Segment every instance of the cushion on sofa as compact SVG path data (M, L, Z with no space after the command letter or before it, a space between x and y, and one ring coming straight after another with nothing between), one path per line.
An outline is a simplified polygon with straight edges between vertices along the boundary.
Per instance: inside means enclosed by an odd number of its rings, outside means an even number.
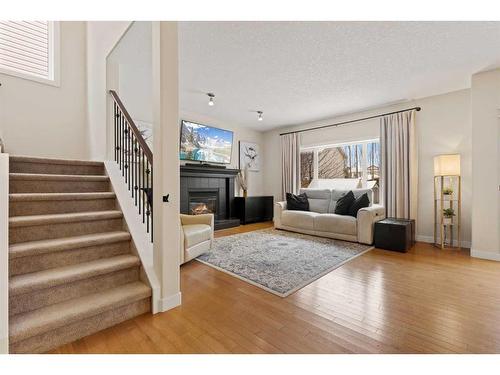
M348 215L352 216L356 218L358 213L359 209L367 207L369 207L370 203L367 193L364 193L353 202L349 209Z
M357 235L357 219L351 216L332 214L322 214L314 217L314 230L324 232L330 232L349 235Z
M355 199L354 195L352 191L350 191L347 193L342 197L337 200L336 205L334 211L335 214L342 215L347 215L352 204L355 200Z
M329 212L331 197L331 190L327 189L300 189L300 193L306 193L309 203L309 210L313 212L321 213L325 213Z
M287 226L291 227L304 229L309 230L314 230L314 218L320 215L314 212L306 211L300 211L286 210L282 212L281 220L281 224Z
M303 193L304 194L295 195L291 193L286 193L286 197L287 207L288 210L294 210L309 211L309 204L307 196Z
M333 189L331 193L331 200L329 213L334 213L337 201L349 192L349 190L343 190ZM352 191L356 199L358 198L365 193L367 193L369 201L371 206L373 198L373 191L370 189L354 189L350 191Z

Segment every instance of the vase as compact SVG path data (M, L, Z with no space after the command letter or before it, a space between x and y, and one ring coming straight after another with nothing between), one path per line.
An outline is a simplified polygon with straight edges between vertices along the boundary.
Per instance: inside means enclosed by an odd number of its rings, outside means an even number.
M246 198L248 194L247 191L248 190L243 190L243 197L245 197Z

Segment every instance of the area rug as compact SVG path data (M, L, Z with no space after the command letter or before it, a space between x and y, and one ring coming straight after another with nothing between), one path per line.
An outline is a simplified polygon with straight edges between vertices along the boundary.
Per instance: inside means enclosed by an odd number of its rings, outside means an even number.
M312 236L272 229L266 229L251 232L233 235L215 239L212 251L198 257L197 260L207 265L234 276L281 297L285 297L291 294L352 259L372 249L373 247L355 243Z

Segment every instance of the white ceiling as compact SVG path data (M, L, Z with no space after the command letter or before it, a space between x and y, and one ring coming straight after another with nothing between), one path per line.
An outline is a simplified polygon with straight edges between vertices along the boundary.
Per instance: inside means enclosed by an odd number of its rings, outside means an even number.
M180 70L180 109L231 124L247 126L259 130L267 130L282 126L304 123L402 100L424 97L470 87L470 76L477 72L500 66L500 22L181 22L179 28ZM207 105L206 92L215 92L217 105L211 107ZM264 110L264 121L257 122L256 110Z

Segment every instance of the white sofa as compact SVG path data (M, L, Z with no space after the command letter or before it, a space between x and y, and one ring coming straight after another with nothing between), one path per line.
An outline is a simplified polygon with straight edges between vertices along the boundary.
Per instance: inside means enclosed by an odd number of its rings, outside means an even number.
M301 189L299 193L306 193L309 201L310 211L303 211L287 210L286 206L286 202L276 202L274 212L274 222L275 228L279 229L331 238L369 244L373 244L373 231L374 223L385 218L385 209L380 205L370 204L370 206L359 210L356 218L351 216L334 214L334 212L337 200L350 190L322 189ZM356 198L367 192L369 199L372 203L372 191L369 189L354 189L353 192Z
M214 215L210 214L190 215L180 214L180 232L180 265L203 254L211 250L214 236Z

